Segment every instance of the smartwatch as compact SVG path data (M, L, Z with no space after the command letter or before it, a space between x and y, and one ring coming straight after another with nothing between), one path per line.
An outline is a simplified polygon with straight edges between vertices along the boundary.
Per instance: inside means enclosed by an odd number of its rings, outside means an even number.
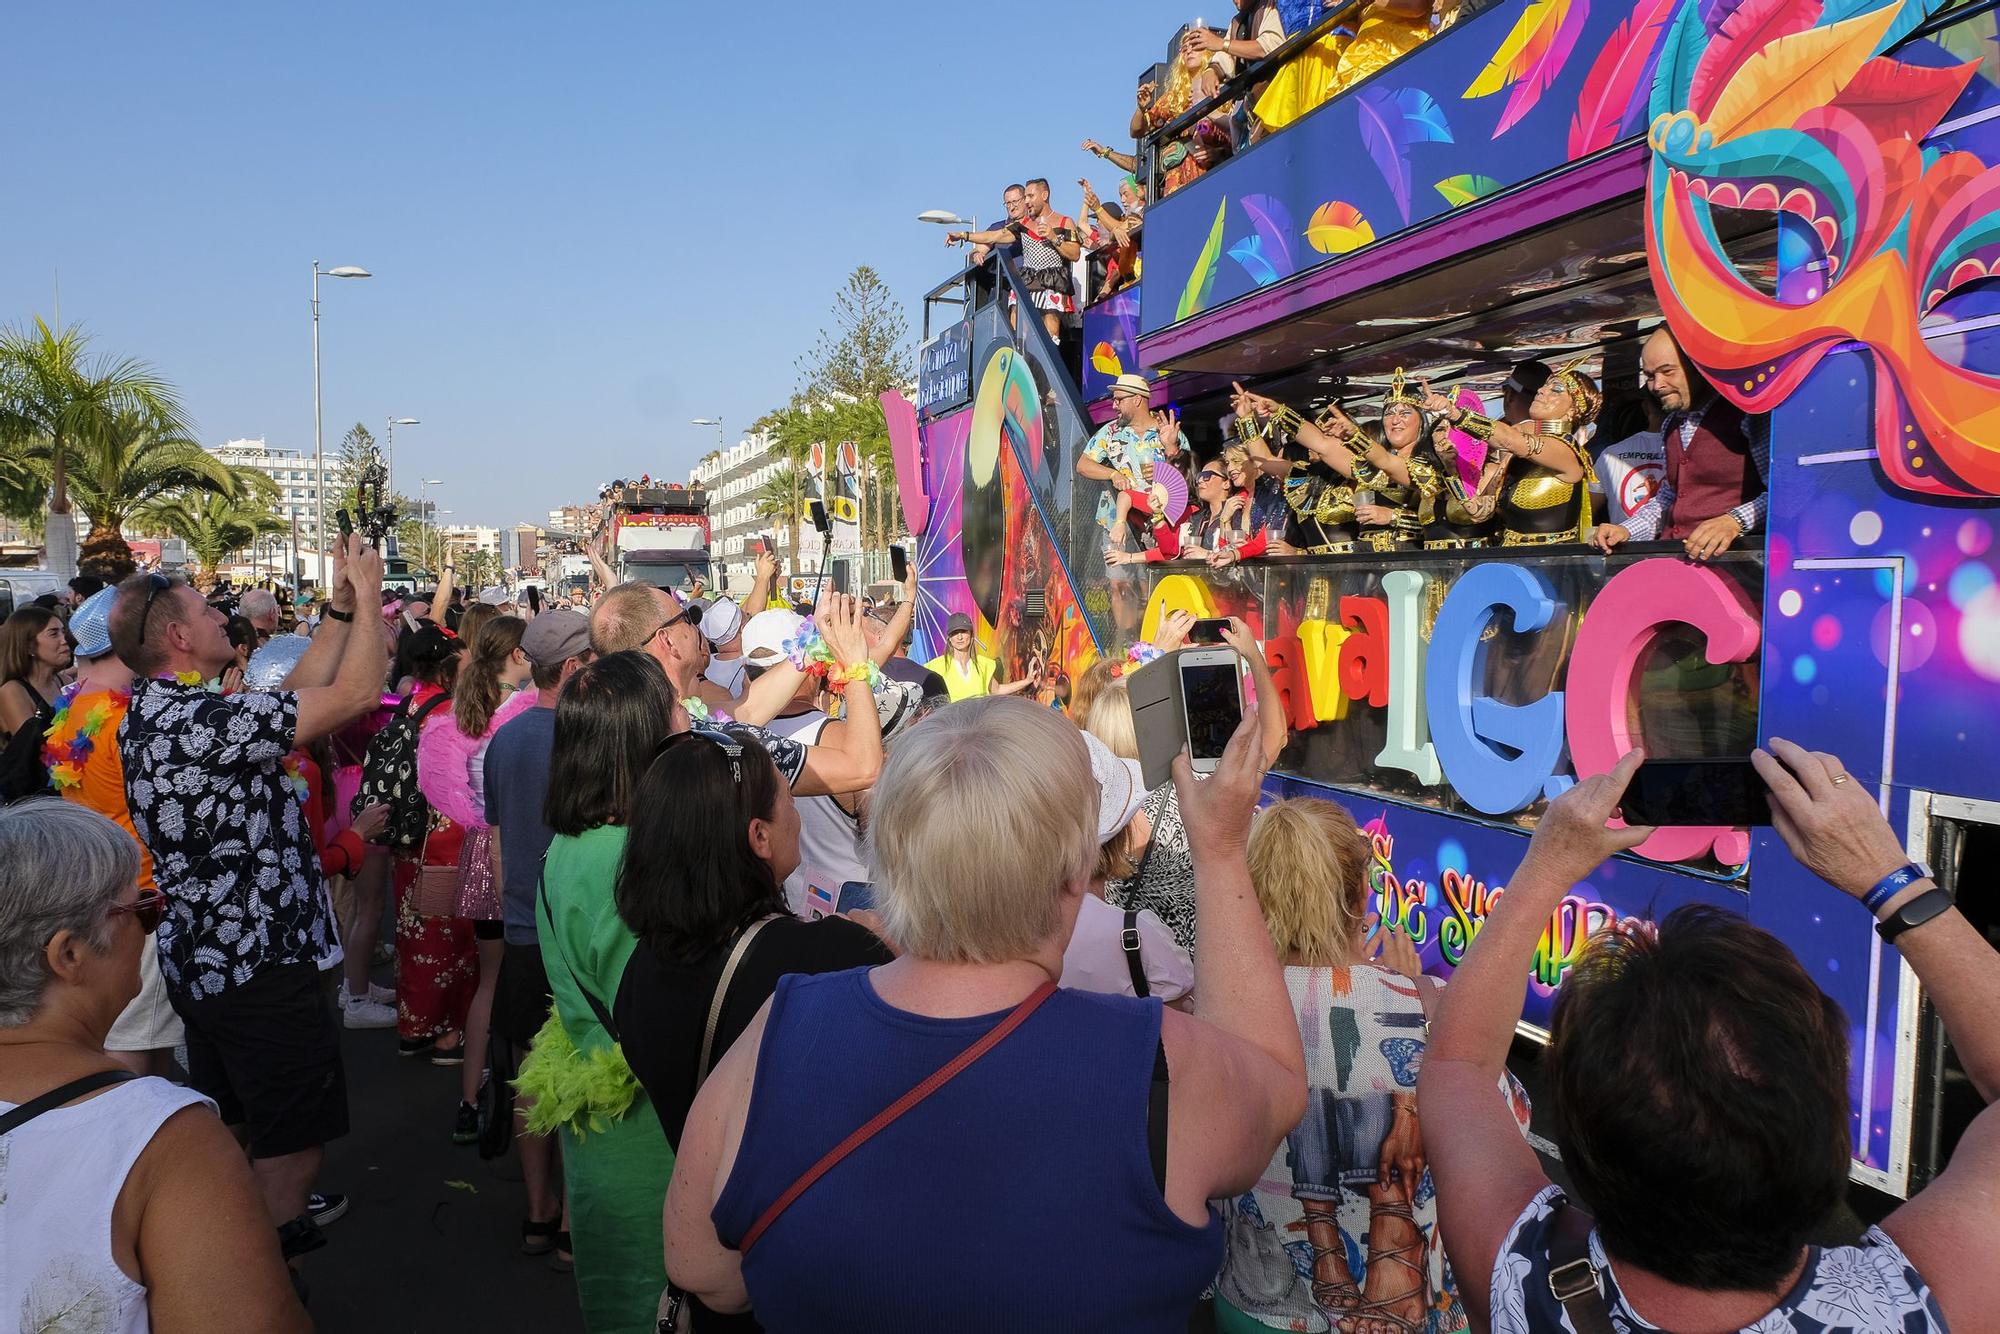
M1951 896L1944 889L1934 888L1909 901L1878 923L1875 929L1885 942L1892 942L1905 932L1940 915L1954 906Z
M354 619L354 614L350 612L344 612L329 606L325 613L326 617L331 620L350 624Z

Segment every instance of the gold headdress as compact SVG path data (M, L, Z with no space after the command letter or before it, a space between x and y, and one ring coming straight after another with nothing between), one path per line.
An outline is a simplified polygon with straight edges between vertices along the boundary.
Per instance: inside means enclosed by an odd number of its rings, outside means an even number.
M1569 394L1576 410L1567 425L1572 434L1594 421L1602 402L1602 394L1588 383L1580 369L1588 354L1574 358L1550 376L1550 381Z
M1423 405L1421 397L1409 387L1404 368L1398 366L1394 372L1390 389L1383 399L1382 406L1384 413L1393 405L1407 405L1421 410Z

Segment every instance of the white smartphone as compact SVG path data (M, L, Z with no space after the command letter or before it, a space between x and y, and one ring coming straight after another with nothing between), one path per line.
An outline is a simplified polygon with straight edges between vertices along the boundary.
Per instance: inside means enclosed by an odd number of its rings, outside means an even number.
M1185 730L1192 767L1196 773L1214 772L1228 743L1242 720L1243 704L1239 655L1233 647L1187 648L1177 654Z

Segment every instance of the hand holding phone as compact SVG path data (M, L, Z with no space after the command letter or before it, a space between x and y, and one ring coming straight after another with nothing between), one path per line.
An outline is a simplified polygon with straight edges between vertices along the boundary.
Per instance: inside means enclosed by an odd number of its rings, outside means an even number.
M1769 792L1748 757L1644 761L1635 772L1621 802L1621 814L1628 824L1662 826L1706 826L1738 828L1771 824Z
M892 545L889 550L892 576L895 582L901 584L907 580L909 568L907 551L902 545Z
M1211 646L1225 643L1225 631L1229 628L1230 622L1229 618L1207 618L1194 620L1187 634L1186 643L1196 646Z
M1213 773L1244 715L1238 653L1231 647L1185 649L1177 656L1186 740L1191 763L1195 773Z

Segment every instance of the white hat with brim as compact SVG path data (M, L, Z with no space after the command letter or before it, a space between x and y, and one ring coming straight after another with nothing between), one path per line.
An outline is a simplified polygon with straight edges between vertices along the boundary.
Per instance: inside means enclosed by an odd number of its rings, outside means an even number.
M1093 775L1099 787L1100 797L1097 815L1097 832L1100 845L1109 841L1130 824L1148 795L1143 780L1142 767L1138 761L1120 758L1099 738L1087 732L1081 735L1090 754Z
M742 650L744 659L753 665L767 666L786 658L785 642L797 638L804 619L795 612L774 608L757 613L745 623L742 630Z

